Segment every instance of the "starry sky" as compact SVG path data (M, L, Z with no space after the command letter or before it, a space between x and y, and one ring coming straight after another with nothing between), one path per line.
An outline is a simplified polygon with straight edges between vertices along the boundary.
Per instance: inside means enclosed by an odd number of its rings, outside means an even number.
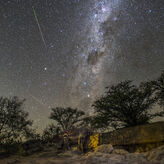
M62 0L0 0L0 96L16 96L26 99L25 108L29 113L31 118L36 126L40 129L44 128L49 122L48 117L52 107L60 106L65 107L69 106L83 110L90 114L93 112L91 105L94 100L99 96L104 93L104 88L111 85L127 79L133 80L136 85L142 81L153 79L159 76L164 67L164 55L163 51L164 31L164 14L161 13L164 8L163 0Z

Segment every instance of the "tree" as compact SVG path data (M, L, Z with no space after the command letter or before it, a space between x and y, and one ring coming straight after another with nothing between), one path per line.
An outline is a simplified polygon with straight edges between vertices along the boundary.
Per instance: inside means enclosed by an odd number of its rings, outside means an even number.
M79 124L82 123L82 118L85 114L84 112L76 109L73 109L69 107L68 108L56 107L57 108L52 108L52 111L50 115L50 119L52 119L56 121L58 126L60 127L62 131L70 130L76 126L76 127L81 125Z
M43 132L42 139L45 143L45 140L47 142L52 140L55 135L59 135L60 131L60 128L54 125L55 124L51 124L49 125L45 128Z
M96 130L101 131L107 130L107 121L105 117L101 117L97 115L94 115L86 117L83 119L85 127L90 128L88 129L92 129L92 131L98 131Z
M159 111L154 114L151 113L151 110L154 104L156 103L157 99L154 95L153 97L154 90L152 89L152 85L151 85L147 83L143 83L138 87L134 85L130 84L133 82L129 81L123 81L125 82L120 82L119 84L111 86L112 87L107 87L107 92L97 100L94 102L93 106L95 110L96 114L96 120L94 121L98 120L98 124L100 128L101 126L105 127L112 126L116 128L121 127L128 127L147 123L153 118L157 116L163 116ZM101 121L102 119L102 124L101 123L100 119Z
M32 125L32 121L28 119L28 113L24 111L23 110L23 104L25 100L19 100L18 97L7 98L1 97L0 98L0 142L3 143L21 140L24 137L29 137L31 133L31 129L30 128Z
M151 82L151 83L154 87L155 92L157 97L159 101L159 105L164 106L164 71L163 71L160 76L160 77L156 79L158 80L152 81Z

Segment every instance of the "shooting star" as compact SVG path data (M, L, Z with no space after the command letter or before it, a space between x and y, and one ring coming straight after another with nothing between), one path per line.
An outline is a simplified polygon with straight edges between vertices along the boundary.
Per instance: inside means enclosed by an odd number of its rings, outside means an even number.
M33 6L33 11L35 19L39 29L41 36L43 42L45 46L46 49L47 47L43 34L43 33L41 29L41 27L39 23L39 21L35 10Z

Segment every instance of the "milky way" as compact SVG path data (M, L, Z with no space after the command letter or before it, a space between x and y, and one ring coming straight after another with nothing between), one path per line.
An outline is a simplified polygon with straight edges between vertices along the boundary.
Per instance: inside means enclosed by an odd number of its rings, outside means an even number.
M163 18L162 9L164 8L162 0L145 0L141 1L137 0L47 0L40 1L26 0L1 0L0 4L0 90L1 96L12 96L16 95L21 98L26 98L25 109L30 113L30 117L34 120L34 124L41 128L45 127L49 121L48 117L50 112L50 107L63 106L67 106L76 107L89 113L93 112L91 105L96 98L104 92L105 87L123 80L128 79L132 80L137 84L141 81L156 78L164 68L163 41ZM38 23L35 18L34 10L38 19Z
M102 83L101 71L104 63L104 60L107 54L106 53L107 45L104 44L104 32L101 28L102 24L107 21L107 20L110 16L113 10L117 10L119 6L120 2L121 1L113 1L106 0L102 1L94 1L93 5L91 6L91 10L89 15L85 23L87 25L85 33L85 40L81 41L86 43L85 44L81 44L80 49L81 47L81 52L78 52L79 63L78 66L73 82L71 81L73 85L71 94L73 95L72 103L76 103L78 106L79 100L78 102L79 94L81 98L80 100L81 104L80 105L84 107L91 105L90 102L91 104L94 100L97 93L97 96L103 88L104 90ZM112 59L108 53L108 58ZM111 60L108 64L109 66L112 61ZM76 102L73 100L77 98ZM89 108L90 113L91 113L91 109Z

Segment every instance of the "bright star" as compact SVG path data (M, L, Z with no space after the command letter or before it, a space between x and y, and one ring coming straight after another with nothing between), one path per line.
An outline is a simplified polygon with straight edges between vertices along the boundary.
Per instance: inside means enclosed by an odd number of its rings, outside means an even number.
M83 85L86 86L88 84L85 82L83 82Z
M106 9L103 5L102 10L103 14L106 10Z

